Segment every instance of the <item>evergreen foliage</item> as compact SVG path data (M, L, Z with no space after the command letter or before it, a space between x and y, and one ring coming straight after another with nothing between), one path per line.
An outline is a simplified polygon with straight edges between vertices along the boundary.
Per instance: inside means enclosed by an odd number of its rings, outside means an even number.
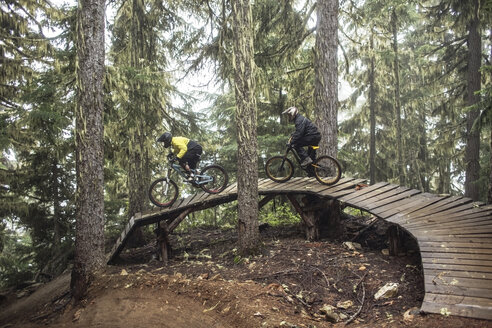
M405 186L432 193L463 195L466 175L467 115L475 110L479 115L472 122L479 136L478 200L492 202L491 137L492 108L491 85L492 33L488 24L492 16L491 1L481 1L478 29L481 43L481 86L474 104L467 103L468 38L471 1L430 1L372 0L363 2L339 1L339 106L338 156L346 176L399 183L403 175ZM155 145L155 140L165 130L197 140L205 147L200 166L216 161L227 169L232 183L236 182L238 134L235 118L232 18L228 1L173 1L136 0L109 2L115 17L108 13L107 54L104 91L105 205L105 230L108 250L134 212L148 209L146 190L149 181L159 176L166 166L166 150ZM66 268L73 256L75 216L75 140L74 136L76 48L75 41L75 8L58 8L45 1L18 2L7 0L0 4L0 215L0 275L5 285L41 277L54 277ZM258 146L258 173L263 178L265 159L281 152L293 127L280 113L293 104L313 120L316 112L313 92L315 85L315 2L263 0L252 3ZM237 203L233 203L193 214L180 225L180 229L192 228L203 224L230 228L237 225ZM261 209L260 219L275 224L298 219L283 202L276 202ZM217 87L215 93L191 93L178 87L181 80L191 77L198 71L206 71L210 85ZM192 194L196 189L183 185L182 195ZM401 127L398 133L397 102L400 109ZM371 143L371 118L375 134ZM392 13L397 27L391 29ZM401 148L397 148L399 132L401 136ZM395 92L398 83L398 100Z

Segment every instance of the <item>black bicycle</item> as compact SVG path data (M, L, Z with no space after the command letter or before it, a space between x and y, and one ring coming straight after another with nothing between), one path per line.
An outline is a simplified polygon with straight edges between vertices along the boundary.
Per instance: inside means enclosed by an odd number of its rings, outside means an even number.
M175 170L183 179L185 183L189 183L193 186L199 188L208 193L215 194L222 192L227 186L229 178L227 173L222 166L215 164L209 165L205 167L199 172L196 170L190 170L193 172L194 176L192 180L188 180L188 177L185 171L179 164L175 163L176 159L173 154L169 154L168 158L170 166L166 173L166 176L153 181L149 189L149 197L151 202L158 207L170 207L177 199L179 192L177 184L170 177L172 170Z
M316 150L320 147L316 146L308 146L308 154L314 161L303 169L308 173L308 176L313 176L321 183L325 185L332 185L336 183L340 180L342 172L340 163L333 157L326 155L316 158ZM280 155L274 156L268 159L265 166L266 175L273 181L281 183L285 182L291 179L294 174L294 165L291 159L287 158L291 151L300 166L301 161L297 153L292 146L288 142L286 151L284 155Z

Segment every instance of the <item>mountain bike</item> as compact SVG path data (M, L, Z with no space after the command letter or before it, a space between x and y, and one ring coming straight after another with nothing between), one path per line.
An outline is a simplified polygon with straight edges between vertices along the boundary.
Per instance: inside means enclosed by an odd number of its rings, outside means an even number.
M316 146L308 146L308 154L314 161L305 168L301 166L301 160L289 141L285 154L274 156L268 159L265 166L266 175L272 180L281 183L285 182L291 179L294 174L294 165L291 159L288 158L289 153L292 152L299 165L306 171L310 177L314 176L319 182L325 185L332 185L336 183L340 180L342 172L340 163L333 157L326 155L316 158L316 150L320 147Z
M177 183L170 178L172 170L176 171L183 179L185 183L190 183L193 187L200 188L204 191L211 194L216 194L222 192L227 186L229 178L227 173L222 166L215 164L209 165L205 167L198 173L198 171L193 169L191 171L194 175L192 180L188 180L188 176L183 168L179 164L173 154L169 154L167 157L169 162L169 166L165 176L152 182L148 192L150 201L155 205L159 207L170 207L176 200L179 193L179 189Z

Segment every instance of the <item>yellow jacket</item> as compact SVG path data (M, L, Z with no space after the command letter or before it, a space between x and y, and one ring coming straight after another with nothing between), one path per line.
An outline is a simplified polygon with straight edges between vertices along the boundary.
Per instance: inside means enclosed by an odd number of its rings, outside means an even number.
M185 137L172 137L171 144L173 151L174 154L180 159L184 156L188 149L188 143L191 140Z

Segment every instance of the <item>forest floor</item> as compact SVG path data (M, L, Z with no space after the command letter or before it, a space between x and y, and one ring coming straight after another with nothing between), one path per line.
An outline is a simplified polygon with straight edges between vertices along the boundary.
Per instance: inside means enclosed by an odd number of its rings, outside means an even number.
M70 275L66 274L39 288L28 296L17 298L6 297L0 305L0 327L36 328L41 327L121 327L129 328L164 327L180 328L219 327L354 327L492 327L492 321L434 314L424 314L419 312L424 293L419 251L408 241L406 250L397 256L389 256L386 252L386 223L378 222L357 236L357 231L369 226L373 219L366 217L347 217L343 220L345 232L334 238L311 242L306 241L301 226L262 227L263 255L243 259L235 254L237 238L235 231L203 228L171 235L172 257L167 267L155 259L155 240L143 247L124 251L118 264L106 267L93 282L85 299L77 305L71 304L69 290ZM397 296L375 300L376 292L387 283L398 283ZM345 243L355 237L362 247L354 249Z

